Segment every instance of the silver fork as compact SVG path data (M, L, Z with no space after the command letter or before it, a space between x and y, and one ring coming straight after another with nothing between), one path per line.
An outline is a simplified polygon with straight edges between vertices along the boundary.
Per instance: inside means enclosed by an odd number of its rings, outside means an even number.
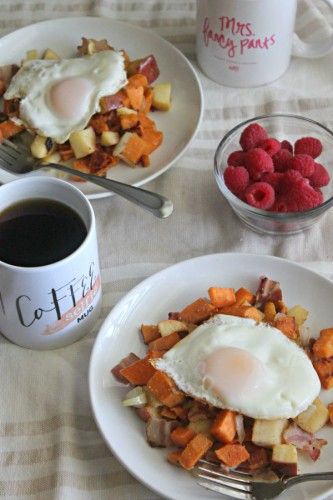
M41 163L30 155L30 151L19 145L5 139L0 145L0 168L17 175L28 173L32 171L50 167L63 172L80 177L88 181L98 185L123 197L141 207L147 210L157 217L162 218L168 217L173 212L173 205L170 200L159 194L126 184L113 180L84 173L61 164L45 163Z
M276 497L285 490L297 484L308 481L323 480L333 480L333 472L312 473L289 477L285 476L280 479L272 470L265 473L255 475L244 472L236 471L225 472L220 466L212 462L201 459L192 473L197 479L198 484L210 490L235 498L246 500L258 500L271 499Z

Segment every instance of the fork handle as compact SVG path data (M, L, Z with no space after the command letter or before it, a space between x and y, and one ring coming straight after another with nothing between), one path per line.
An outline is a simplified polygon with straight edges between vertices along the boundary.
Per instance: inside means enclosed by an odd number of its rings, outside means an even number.
M283 482L286 485L290 486L303 482L319 480L333 480L333 472L323 472L321 473L311 473L303 474L284 479Z
M155 216L161 218L165 218L172 214L173 209L173 205L171 201L160 194L152 192L136 187L113 180L85 173L60 164L49 163L44 165L46 167L51 167L69 174L77 176L102 187L119 195L152 213Z

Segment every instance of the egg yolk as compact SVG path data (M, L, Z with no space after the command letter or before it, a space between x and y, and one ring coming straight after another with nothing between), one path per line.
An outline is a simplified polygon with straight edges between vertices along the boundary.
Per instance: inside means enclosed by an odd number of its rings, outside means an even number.
M90 97L94 87L93 83L89 79L80 77L72 77L56 82L49 90L48 97L49 103L53 110L59 117L67 119L83 116L89 105Z
M217 349L204 360L199 369L203 378L203 383L206 388L211 388L222 400L226 401L231 400L236 393L239 398L249 398L254 391L259 391L266 384L267 378L265 367L260 360L244 349L231 347Z

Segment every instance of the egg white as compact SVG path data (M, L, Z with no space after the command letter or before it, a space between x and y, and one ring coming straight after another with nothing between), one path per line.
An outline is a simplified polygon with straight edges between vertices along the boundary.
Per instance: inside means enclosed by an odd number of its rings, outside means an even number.
M274 327L264 323L257 323L253 320L226 315L217 315L197 328L173 347L160 358L153 362L156 368L167 373L175 382L180 389L190 396L206 401L216 407L234 410L251 417L267 419L284 418L294 418L309 406L318 395L320 391L320 382L311 362L303 350ZM207 357L219 349L228 347L243 349L254 356L264 367L266 376L259 391L255 390L239 397L236 391L229 400L221 397L210 387L204 383L200 367Z
M5 99L20 98L20 119L26 127L43 136L50 137L59 143L65 142L72 132L84 129L93 114L100 111L99 101L101 97L114 94L124 86L127 82L126 72L124 66L124 57L120 52L109 50L90 55L71 59L51 60L33 60L25 62L13 78L4 96ZM57 114L50 104L48 96L50 88L57 82L74 77L84 78L92 82L93 89L82 111L69 118L62 117Z

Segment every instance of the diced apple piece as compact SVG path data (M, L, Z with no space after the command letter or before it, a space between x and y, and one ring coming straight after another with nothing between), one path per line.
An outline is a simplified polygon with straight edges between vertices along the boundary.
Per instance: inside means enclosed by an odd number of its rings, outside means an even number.
M144 152L145 148L145 143L136 133L126 132L121 138L119 142L115 147L113 153L115 157L119 157L124 161L131 166L135 167Z
M152 54L147 57L131 61L128 65L127 70L128 76L131 76L137 73L145 75L149 84L152 84L158 77L160 73L156 59Z
M294 317L297 325L299 327L305 322L308 316L309 312L301 306L299 305L295 305L295 306L288 310L288 315Z
M273 420L259 419L255 419L252 432L252 442L258 446L269 447L282 443L282 435L284 430L288 424L288 419L277 419Z
M31 154L36 158L40 159L45 158L45 157L53 152L55 147L55 144L51 138L43 136L37 135L36 135L33 141L30 146Z
M161 336L165 336L169 335L174 332L188 332L188 328L186 324L180 321L176 320L163 320L158 323L158 328L161 335Z
M307 432L314 434L325 425L327 421L329 416L329 412L326 406L322 402L319 398L316 398L310 406L304 411L295 418L295 421L297 425Z
M61 162L61 157L60 155L57 151L50 154L49 154L42 159L41 163L46 163L44 164L50 163L54 163L56 164Z
M101 134L100 141L101 145L106 147L115 145L119 142L120 138L119 133L114 131L103 131Z
M171 83L161 83L155 85L153 89L152 104L155 109L163 111L169 111L171 104Z
M35 49L31 49L33 50L28 50L26 53L25 61L28 61L38 59L38 51Z
M92 153L96 150L96 138L94 130L91 126L81 131L74 132L70 135L69 140L70 144L76 158L79 159L84 157Z
M273 446L271 466L274 471L280 475L285 475L292 476L297 475L297 463L298 465L297 456L297 450L295 446L291 444L281 444Z
M43 59L48 60L56 60L60 59L59 55L56 52L49 48L47 48L44 53L43 55Z

